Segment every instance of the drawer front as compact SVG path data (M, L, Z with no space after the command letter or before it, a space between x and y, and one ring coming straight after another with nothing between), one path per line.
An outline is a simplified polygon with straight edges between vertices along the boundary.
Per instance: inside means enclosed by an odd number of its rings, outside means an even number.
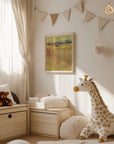
M8 138L10 137L14 137L18 135L26 134L26 111L22 111L24 112L19 112L6 114L0 115L0 139Z
M58 119L57 115L45 113L31 112L31 132L38 133L42 134L53 135L57 136L58 134L58 122L57 117Z

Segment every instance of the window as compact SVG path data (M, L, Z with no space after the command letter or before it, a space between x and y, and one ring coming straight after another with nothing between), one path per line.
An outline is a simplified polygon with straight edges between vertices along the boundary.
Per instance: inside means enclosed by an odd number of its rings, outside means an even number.
M18 42L18 35L16 25L15 18L13 14L13 8L12 10L11 0L0 0L0 75L1 73L0 77L3 73L3 76L1 80L0 78L0 83L4 84L4 81L8 83L9 85L10 90L17 94L20 99L23 93L22 88L22 68L22 58L19 51ZM5 77L4 75L5 73Z
M18 37L16 25L11 4L11 0L0 0L0 70L5 71L8 75L17 74L21 73L22 69L20 68L22 67L21 64L22 61L21 56L19 52L18 45Z

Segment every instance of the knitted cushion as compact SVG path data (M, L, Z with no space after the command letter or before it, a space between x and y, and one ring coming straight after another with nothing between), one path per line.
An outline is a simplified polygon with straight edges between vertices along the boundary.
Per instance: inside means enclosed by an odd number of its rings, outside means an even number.
M88 117L82 116L71 116L71 117L67 119L67 120L63 122L60 128L60 137L62 138L73 139L77 139L79 136L81 131L86 125L89 121Z

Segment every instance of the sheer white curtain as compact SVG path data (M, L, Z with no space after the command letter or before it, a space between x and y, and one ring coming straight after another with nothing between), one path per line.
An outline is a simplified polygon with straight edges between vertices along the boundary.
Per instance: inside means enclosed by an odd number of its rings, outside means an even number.
M11 3L11 0L0 0L0 72L2 71L7 73L8 77L8 81L10 89L11 90L16 93L19 97L20 100L23 104L26 100L26 98L23 93L23 79L22 74L23 76L23 62L21 54L20 56L19 48L18 37L16 24L15 20Z
M30 43L31 30L32 14L32 0L12 0L12 6L15 17L17 29L18 32L19 46L20 53L23 59L23 91L24 97L29 97L29 59L30 49L31 41Z

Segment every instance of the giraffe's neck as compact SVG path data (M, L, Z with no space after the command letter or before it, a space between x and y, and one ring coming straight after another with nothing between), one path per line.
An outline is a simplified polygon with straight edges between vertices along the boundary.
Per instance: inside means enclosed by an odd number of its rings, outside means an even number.
M91 87L90 85L89 93L91 97L91 101L92 111L93 111L98 107L104 107L104 109L107 109L107 107L102 99L102 97L101 97L97 88L95 84L95 83L92 82Z
M99 106L97 105L102 103L100 103L100 99L98 91L95 91L97 90L93 87L89 92L89 93L91 97L91 104L94 105Z

